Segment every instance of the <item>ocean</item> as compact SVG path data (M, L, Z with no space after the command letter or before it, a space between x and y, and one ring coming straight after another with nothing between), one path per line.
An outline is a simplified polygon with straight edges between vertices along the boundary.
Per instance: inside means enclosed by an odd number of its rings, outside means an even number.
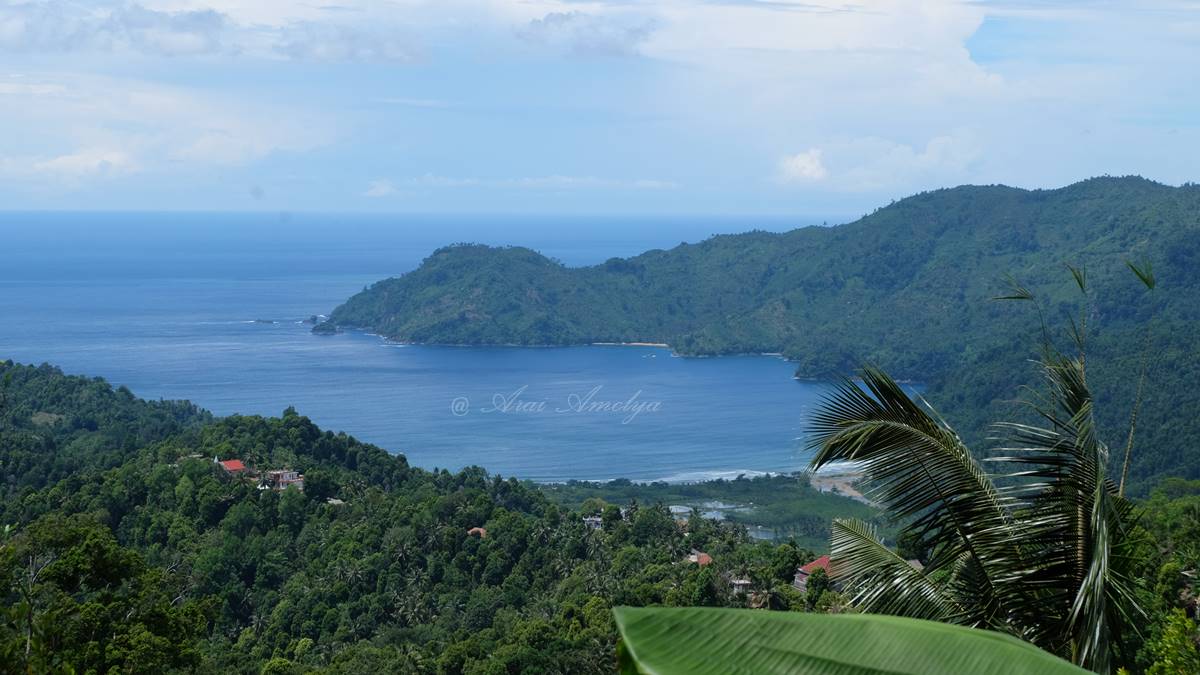
M413 269L438 246L461 241L529 246L571 265L584 265L705 238L711 234L752 229L784 230L823 219L563 218L338 215L334 214L0 213L4 249L0 285L0 359L57 365L69 373L103 377L148 399L188 399L218 414L277 415L290 405L322 426L404 454L416 467L452 469L477 464L492 473L539 481L628 479L682 481L803 469L808 459L802 439L806 416L824 391L824 384L794 381L790 364L774 356L678 358L665 348L648 346L585 346L562 348L400 346L361 332L315 337L303 319L328 312L342 300L374 281Z

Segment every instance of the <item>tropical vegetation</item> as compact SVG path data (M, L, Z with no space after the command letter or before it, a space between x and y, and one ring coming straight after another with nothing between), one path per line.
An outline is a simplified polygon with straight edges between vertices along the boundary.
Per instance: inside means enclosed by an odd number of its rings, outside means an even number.
M605 482L571 481L561 484L545 484L538 486L555 503L587 515L598 515L609 509L633 502L665 504L686 517L702 516L730 521L744 526L756 537L792 541L810 550L825 550L828 546L833 518L855 517L876 525L887 536L894 531L876 508L851 498L817 491L807 473L774 474L751 477L739 476L732 480L718 479L694 483L636 482L621 478ZM681 513L685 508L694 513Z
M539 486L469 468L453 474L410 467L404 457L320 428L292 409L275 418L244 416L216 418L191 404L142 400L99 379L65 375L56 368L0 362L0 528L0 672L397 673L608 673L616 669L616 631L610 608L616 605L763 607L788 611L841 603L824 585L809 598L791 586L795 569L820 553L789 542L752 541L742 525L669 512L665 504L651 500L591 501L605 514L598 528L584 521L584 511L555 503ZM227 473L214 459L238 459L254 469L293 468L305 475L304 490L273 491ZM736 591L732 578L748 580L750 593ZM694 550L705 553L707 565L687 560Z
M1146 557L1155 558L1154 545L1177 537L1152 538L1133 503L1124 496L1124 482L1133 452L1142 396L1136 396L1127 434L1115 453L1103 442L1095 424L1094 401L1088 386L1087 323L1090 313L1086 270L1070 267L1072 277L1085 300L1078 318L1070 322L1071 355L1056 349L1048 326L1042 324L1044 386L1028 403L1039 423L1009 422L996 425L1007 445L986 459L1001 470L990 473L944 418L877 367L863 368L860 381L844 378L812 417L813 469L835 462L853 462L863 470L868 492L898 524L904 551L887 547L872 524L852 518L834 520L831 542L832 573L856 610L986 629L978 635L1007 634L1096 672L1110 673L1118 666L1158 673L1189 673L1198 665L1194 598L1187 599L1191 613L1178 606L1183 569L1178 562L1167 562L1157 570L1161 586L1151 593L1146 584ZM811 641L813 625L721 616L731 634L720 643L737 658L760 659L763 672L815 672L834 666L824 645ZM621 630L633 672L672 672L662 664L685 663L713 640L700 625L717 619L690 611L627 610L640 620ZM894 624L912 630L836 664L847 672L872 672L890 657L899 672L940 671L945 665L929 654L923 662L904 662L928 645L915 624ZM966 670L1004 672L1004 659L989 660L990 651L982 645L972 655L985 661ZM1150 266L1128 265L1150 291L1157 283ZM1033 293L1014 282L1006 300L1039 301ZM1020 666L1010 657L1009 672L1050 672L1052 666ZM1139 635L1154 613L1154 639ZM1175 490L1191 492L1190 483L1172 482ZM1145 370L1134 386L1145 389ZM1149 527L1162 528L1161 516ZM865 635L879 637L872 626Z

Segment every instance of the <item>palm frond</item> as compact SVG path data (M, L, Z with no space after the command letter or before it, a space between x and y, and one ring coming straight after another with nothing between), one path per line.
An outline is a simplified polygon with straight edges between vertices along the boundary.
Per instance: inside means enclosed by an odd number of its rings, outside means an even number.
M1004 467L998 488L947 423L877 368L864 368L862 385L846 379L834 389L812 419L810 445L814 450L813 469L838 460L858 463L864 474L865 491L895 519L906 523L931 551L925 571L916 571L880 542L873 529L861 522L841 521L834 524L833 544L835 567L859 606L868 611L940 620L1007 631L1089 667L1105 670L1120 642L1121 627L1139 614L1130 574L1133 564L1129 542L1134 521L1131 507L1108 477L1109 448L1098 438L1082 357L1067 357L1048 349L1043 359L1044 395L1030 403L1039 424L1007 423L998 426L1010 443L1001 456L988 460Z
M855 461L863 471L867 494L897 520L912 520L911 528L934 550L935 566L968 555L989 571L976 577L981 584L971 592L984 601L973 606L998 608L1010 591L997 590L995 580L1015 577L1011 568L1016 562L1007 502L951 427L909 397L897 383L876 367L867 367L862 372L865 388L845 379L812 417L810 446L816 450L810 466L815 469L835 461ZM989 624L999 617L974 615L971 623Z
M853 604L869 612L896 615L962 624L961 618L968 613L947 591L921 571L915 568L881 542L874 527L858 519L835 519L832 525L831 548L832 576L843 584Z
M1076 283L1080 291L1086 294L1087 290L1087 277L1086 268L1082 267L1077 267L1068 263L1066 266Z
M1126 264L1130 269L1149 290L1153 290L1156 285L1156 280L1153 271L1152 264L1148 261L1143 262L1140 266L1128 260L1125 260Z
M1022 285L1011 275L1006 275L1005 282L1009 289L1007 294L993 297L992 300L999 300L1032 301L1035 297L1032 291Z
M930 551L924 571L914 570L880 542L873 529L861 522L839 521L833 527L834 562L858 605L869 611L929 618L1006 631L1097 671L1108 672L1124 655L1122 633L1145 620L1138 603L1134 576L1139 539L1135 509L1122 495L1138 412L1134 405L1120 488L1110 476L1110 452L1097 430L1093 397L1087 382L1085 350L1089 315L1087 273L1082 267L1067 266L1085 302L1077 320L1070 317L1070 334L1077 351L1072 357L1057 351L1049 337L1041 305L1030 291L1009 277L1010 293L996 299L1033 300L1042 319L1043 349L1041 361L1044 387L1027 401L1033 420L996 425L1006 442L988 462L1001 467L996 475L986 474L952 428L923 401L917 401L878 368L864 368L861 385L848 379L838 383L812 418L809 447L814 451L811 469L837 461L856 462L864 474L865 492ZM1151 266L1126 263L1146 287L1155 288Z
M993 459L1019 468L1007 476L1016 484L1007 494L1019 501L1020 537L1027 546L1040 551L1035 563L1022 572L1020 583L1037 592L1023 598L1028 604L1013 603L1023 623L1031 627L1034 642L1067 652L1075 662L1106 672L1122 623L1140 612L1127 576L1133 562L1121 552L1133 523L1132 506L1117 494L1118 489L1108 475L1109 450L1097 437L1092 398L1084 377L1082 359L1054 355L1043 363L1050 405L1036 409L1048 427L1009 423L1001 426L1015 443L1004 450L1013 454Z

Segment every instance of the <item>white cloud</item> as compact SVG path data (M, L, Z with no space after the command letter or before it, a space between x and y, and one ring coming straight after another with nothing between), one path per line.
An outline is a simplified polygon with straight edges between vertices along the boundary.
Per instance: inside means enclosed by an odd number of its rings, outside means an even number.
M867 203L916 189L965 182L1060 184L1094 173L1143 171L1173 182L1195 179L1200 167L1182 148L1197 144L1197 77L1187 66L1200 58L1193 1L1150 0L1132 9L1127 3L936 0L450 0L336 0L336 9L322 2L218 0L0 0L0 49L8 68L40 70L44 77L0 79L0 169L5 175L106 176L248 165L280 153L299 153L345 140L330 156L271 169L327 185L342 197L359 194L372 175L338 176L329 161L372 167L401 155L415 162L392 170L395 176L419 174L428 158L454 156L476 176L527 176L520 178L422 176L389 180L401 194L457 189L493 190L645 191L644 203L788 208L818 195L849 195L841 203ZM310 67L310 62L405 64L420 61L415 69ZM135 76L101 77L106 72L135 73L184 86L151 85ZM246 83L263 73L261 91ZM678 182L636 176L676 176Z
M94 175L112 176L137 171L137 166L133 159L126 153L120 150L96 148L85 148L73 153L35 162L32 167L35 171L61 175L71 178L79 178Z
M53 0L49 2L10 3L0 7L0 50L37 52L104 51L134 51L167 56L210 53L224 49L223 41L229 28L225 16L210 9L168 12L156 11L137 4L120 5L107 7L102 2L90 7L83 4Z
M839 169L838 187L849 191L914 190L945 186L962 182L972 165L982 157L982 150L974 134L967 131L961 130L933 137L921 147L872 137L858 139L838 144L835 149L845 157L844 166Z
M235 21L224 11L205 6L180 8L167 1L161 10L142 4L82 3L51 0L47 2L24 2L0 4L0 51L60 53L71 52L115 52L174 57L218 54L324 62L410 62L421 51L402 36L404 32L391 22L368 24L314 20L296 18L270 24ZM281 12L276 18L288 17L290 12Z
M806 185L822 182L822 189L844 192L864 192L917 190L957 183L984 154L975 133L964 129L959 129L949 133L938 135L917 146L872 136L852 139L839 138L830 140L824 148L815 148L782 158L779 163L778 180L785 184Z
M793 183L804 183L824 180L828 176L828 172L822 162L822 151L817 148L812 148L804 152L782 158L779 163L779 176L782 181Z
M417 61L421 52L411 41L403 39L394 27L374 31L343 25L313 22L305 22L288 26L280 32L275 51L291 59L320 62L380 62L403 63Z
M177 12L157 12L135 4L114 11L108 18L102 32L107 29L115 42L123 41L134 50L173 56L213 53L223 50L228 28L226 16L209 9Z
M133 80L95 76L53 74L0 78L0 92L6 100L0 108L0 127L7 131L0 143L0 170L8 179L38 181L57 176L68 187L93 178L110 178L151 171L164 174L198 168L242 165L281 152L302 152L330 142L333 136L331 125L319 116L273 104Z
M0 95L21 96L46 96L66 93L65 90L61 85L41 83L9 82L0 81Z
M362 196L372 198L381 198L395 195L398 191L394 184L390 181L385 179L375 180L370 182L367 188L362 194Z
M648 38L655 28L655 22L645 17L626 15L598 15L575 11L558 11L530 21L518 29L517 34L524 40L581 55L596 55L619 56L636 54L640 45Z

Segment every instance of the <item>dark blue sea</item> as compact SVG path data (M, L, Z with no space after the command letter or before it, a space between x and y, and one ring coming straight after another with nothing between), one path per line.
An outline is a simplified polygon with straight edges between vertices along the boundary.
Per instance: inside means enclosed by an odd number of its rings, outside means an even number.
M149 399L189 399L213 412L276 415L291 405L321 425L404 454L418 467L453 469L476 464L494 473L539 481L582 479L693 480L799 469L807 462L801 437L805 419L823 386L792 380L792 366L777 357L678 358L658 347L486 348L402 346L362 333L314 337L302 319L327 313L342 300L375 280L409 271L438 246L461 241L530 246L574 266L702 239L712 234L759 229L784 230L822 220L471 217L251 214L36 214L0 213L0 359L54 364L71 373L103 377Z

